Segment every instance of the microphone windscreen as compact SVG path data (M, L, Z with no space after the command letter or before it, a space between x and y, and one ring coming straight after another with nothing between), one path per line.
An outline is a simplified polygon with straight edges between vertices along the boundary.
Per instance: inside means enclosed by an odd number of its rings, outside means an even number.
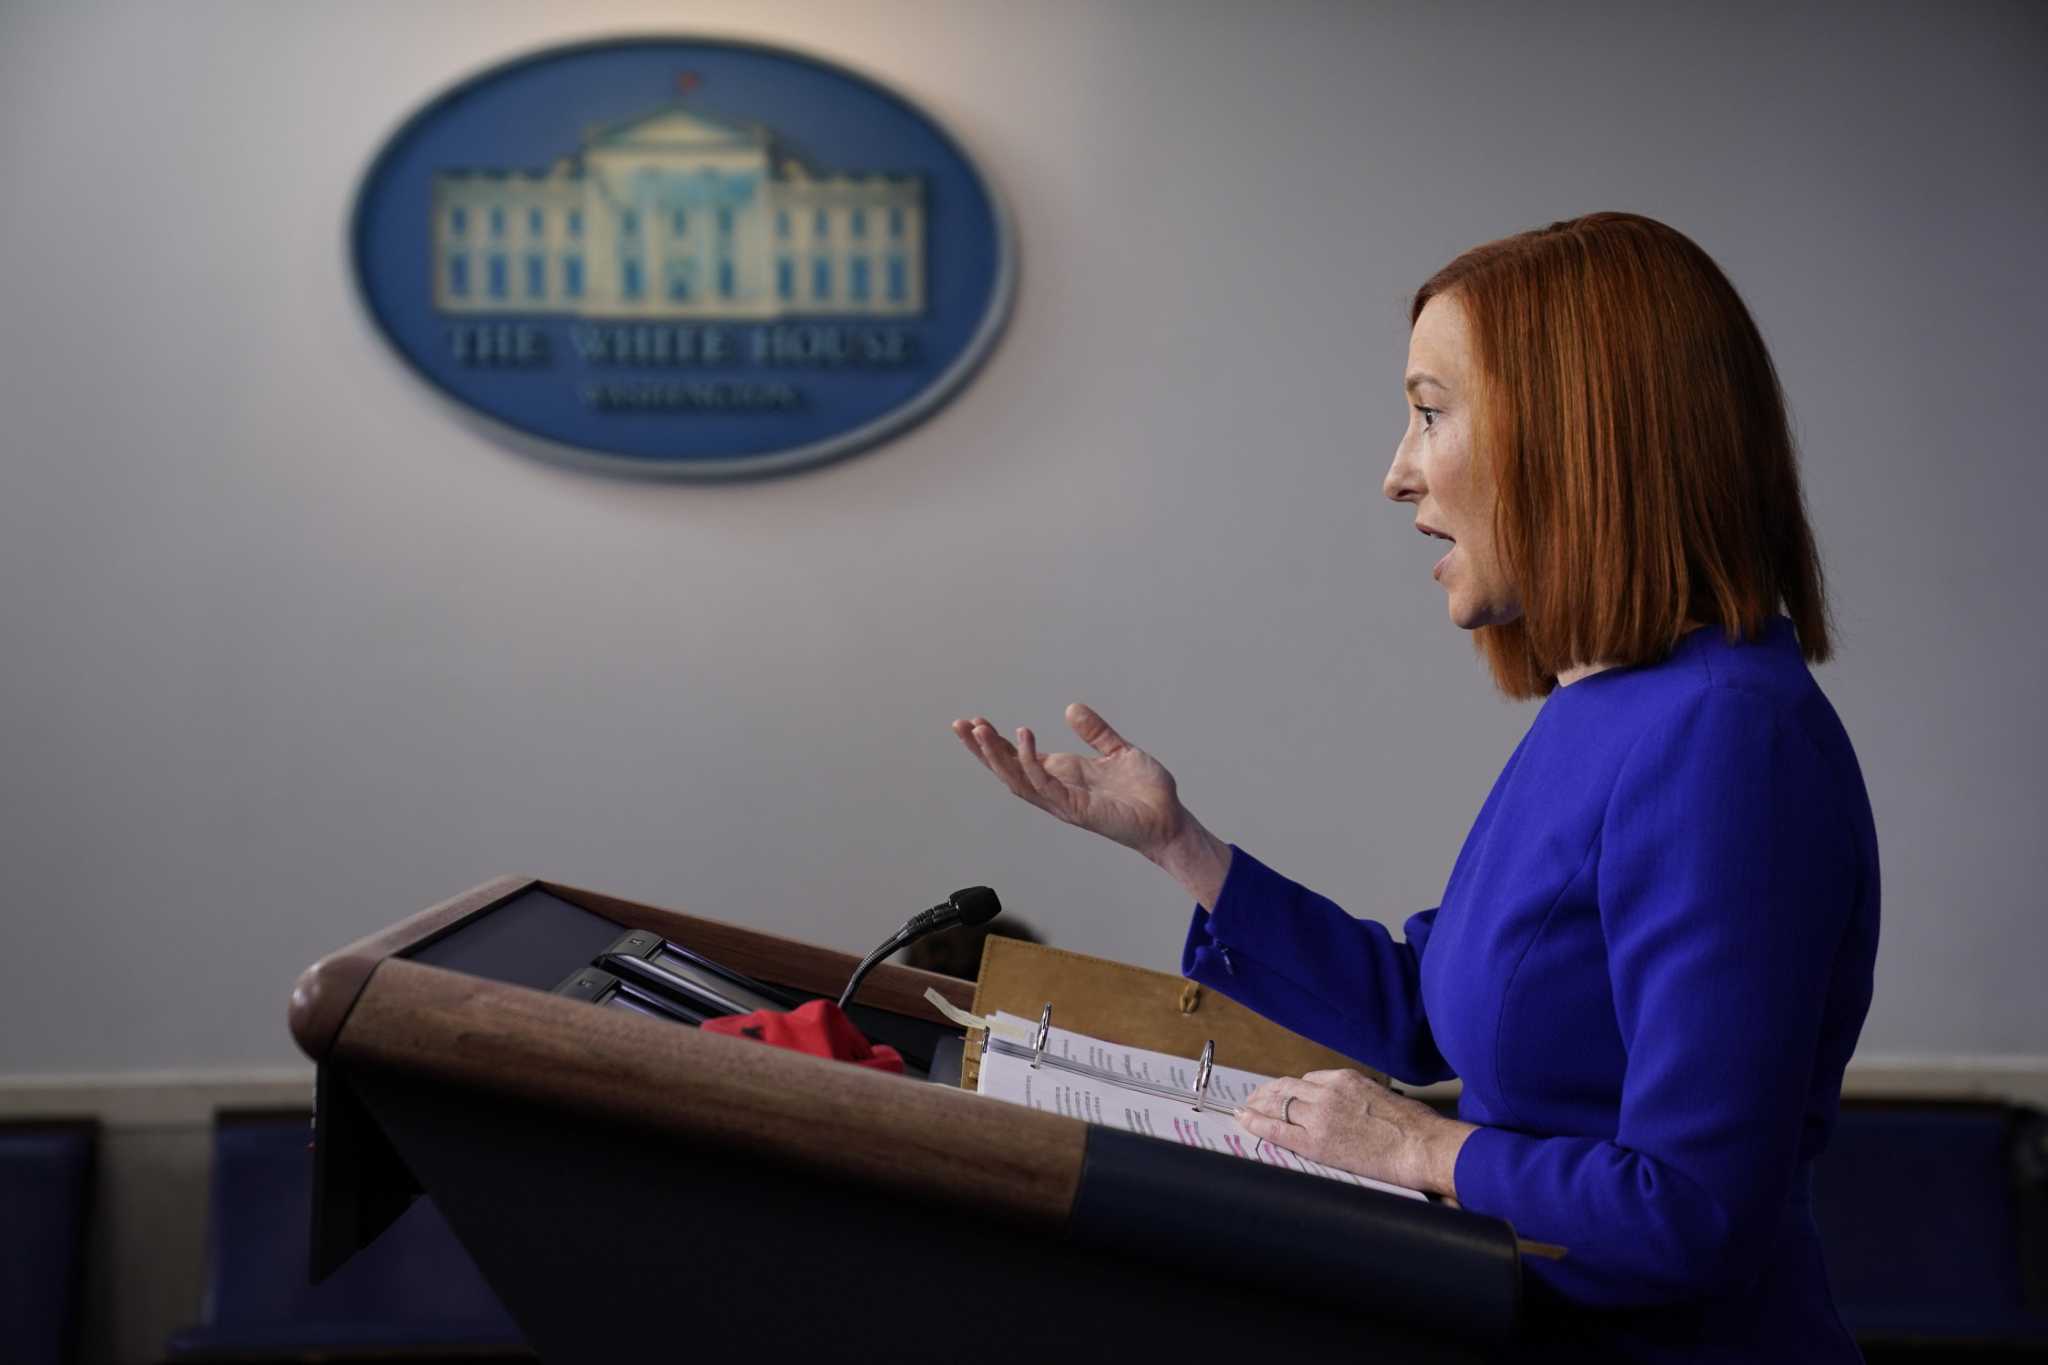
M949 898L949 903L959 916L958 923L967 926L975 926L986 923L1001 913L1000 902L995 892L987 886L977 886L956 891Z

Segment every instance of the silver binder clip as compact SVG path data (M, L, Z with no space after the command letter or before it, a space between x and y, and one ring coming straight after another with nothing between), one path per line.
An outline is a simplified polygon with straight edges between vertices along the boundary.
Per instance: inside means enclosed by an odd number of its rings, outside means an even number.
M1194 1108L1197 1113L1202 1110L1213 1069L1213 1062L1215 1047L1213 1040L1207 1040L1200 1056L1194 1088Z
M1030 1069L1037 1070L1045 1054L1048 1044L1051 1021L1052 1006L1049 1002L1044 1005L1033 1037Z

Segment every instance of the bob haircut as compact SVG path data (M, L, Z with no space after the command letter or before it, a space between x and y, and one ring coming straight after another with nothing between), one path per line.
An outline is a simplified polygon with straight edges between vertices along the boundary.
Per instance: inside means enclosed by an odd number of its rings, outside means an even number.
M1496 482L1495 542L1523 604L1519 620L1477 629L1474 642L1503 693L1516 700L1549 695L1560 672L1586 662L1639 665L1663 658L1690 622L1720 626L1730 639L1755 638L1782 602L1807 661L1821 663L1833 653L1822 572L1804 505L1782 390L1760 333L1730 282L1709 256L1681 232L1644 216L1603 211L1472 248L1438 271L1413 297L1410 328L1433 297L1454 294L1466 313L1481 377L1474 431Z

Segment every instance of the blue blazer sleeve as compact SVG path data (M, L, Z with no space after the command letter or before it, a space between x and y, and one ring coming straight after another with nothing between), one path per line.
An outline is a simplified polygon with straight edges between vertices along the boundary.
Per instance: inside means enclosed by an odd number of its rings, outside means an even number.
M1276 873L1234 845L1230 869L1213 911L1196 908L1183 954L1181 972L1294 1031L1412 1084L1449 1079L1454 1074L1437 1049L1424 1014L1419 964L1437 911L1425 910L1406 921L1406 941L1398 944L1379 923L1354 918L1329 900Z
M1616 1137L1538 1136L1490 1126L1470 1134L1456 1162L1455 1188L1467 1208L1507 1218L1523 1236L1567 1245L1566 1260L1530 1262L1528 1271L1582 1304L1629 1307L1696 1298L1737 1286L1754 1272L1772 1243L1791 1193L1830 984L1859 892L1856 840L1841 794L1815 744L1791 717L1762 697L1709 687L1640 739L1623 764L1603 821L1597 858L1599 911L1626 1060Z

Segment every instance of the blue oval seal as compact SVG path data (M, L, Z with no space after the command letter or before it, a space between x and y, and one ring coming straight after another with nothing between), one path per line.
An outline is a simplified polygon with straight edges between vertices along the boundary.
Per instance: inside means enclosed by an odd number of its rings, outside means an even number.
M392 346L429 382L538 453L624 472L703 478L752 476L814 465L876 442L931 413L963 384L997 339L1016 276L1012 235L997 196L957 142L907 100L867 78L790 50L724 40L638 37L556 47L496 66L445 91L408 119L377 153L358 192L350 230L356 278L369 313Z

